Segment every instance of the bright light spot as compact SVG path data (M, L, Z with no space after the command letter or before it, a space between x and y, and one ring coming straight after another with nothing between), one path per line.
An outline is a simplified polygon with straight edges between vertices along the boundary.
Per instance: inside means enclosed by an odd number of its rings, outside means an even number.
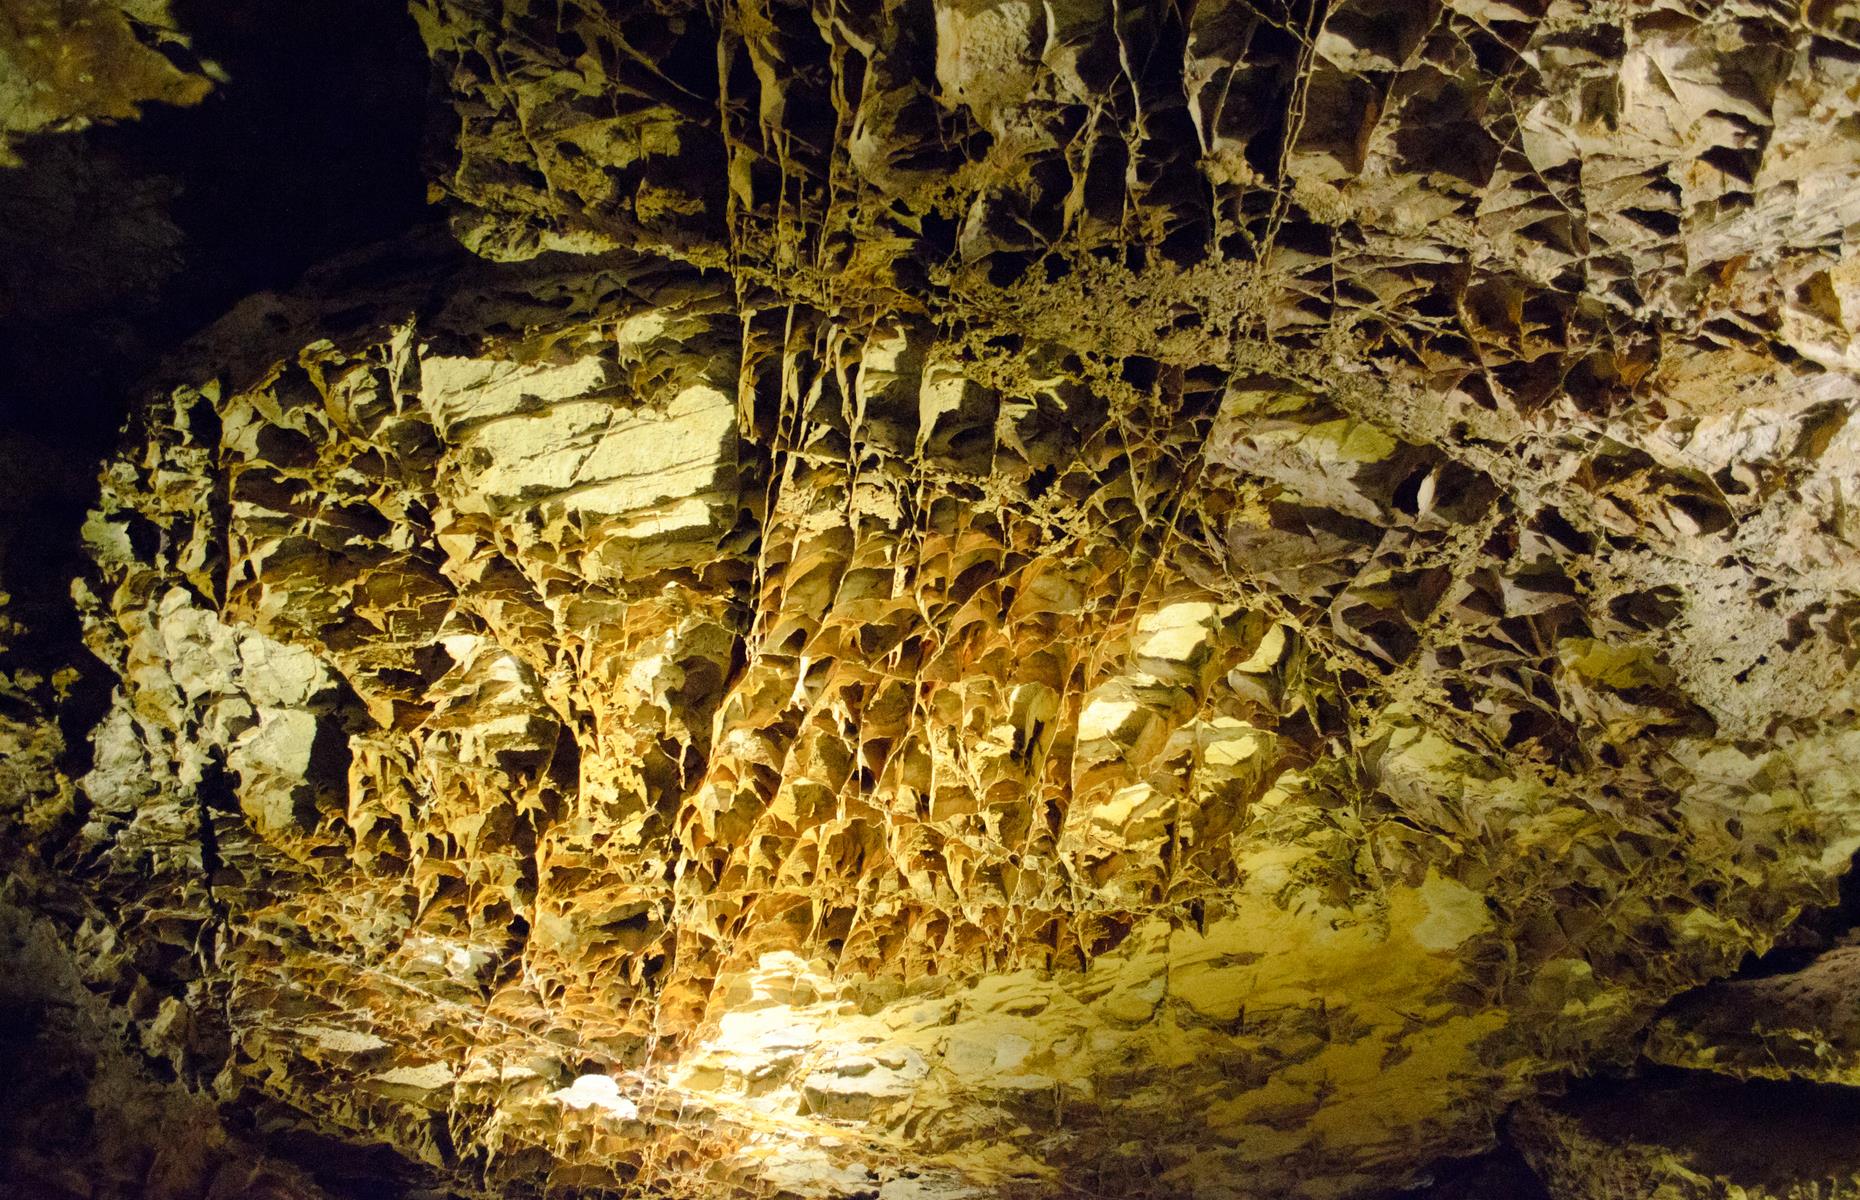
M638 1109L634 1101L621 1095L616 1081L608 1075L589 1074L577 1077L569 1087L550 1093L549 1098L571 1108L582 1110L597 1108L623 1119L637 1119Z

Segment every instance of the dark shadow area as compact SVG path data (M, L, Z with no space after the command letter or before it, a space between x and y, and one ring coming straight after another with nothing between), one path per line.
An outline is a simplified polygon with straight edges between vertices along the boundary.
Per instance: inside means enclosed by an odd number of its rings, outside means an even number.
M1650 1066L1631 1079L1594 1079L1575 1084L1552 1108L1581 1115L1587 1127L1614 1144L1665 1145L1683 1157L1688 1168L1764 1195L1820 1195L1828 1180L1846 1180L1860 1170L1860 1089L1796 1081L1736 1080L1710 1073Z
M298 1129L282 1105L249 1094L220 1109L176 1086L162 1063L124 1052L81 995L82 985L69 967L47 959L45 941L36 941L0 898L0 962L18 960L19 970L0 981L0 1054L9 1067L9 1087L0 1090L0 1196L8 1200L327 1200L456 1200L439 1172L380 1145L356 1145Z
M52 1003L40 997L0 993L0 1054L10 1066L13 1081L0 1108L0 1195L37 1196L58 1200L77 1194L71 1180L60 1178L60 1167L96 1140L96 1117L84 1100L91 1083L92 1063L88 1054L55 1039Z
M0 673L0 716L24 727L54 717L63 731L60 771L76 780L89 768L91 729L107 709L113 679L82 645L70 584L86 567L78 531L98 494L97 470L133 409L140 382L187 339L253 292L289 288L315 265L414 232L417 265L435 261L421 163L429 63L405 6L374 0L176 0L171 9L199 55L229 78L194 108L149 105L139 120L34 138L17 147L25 165L0 170ZM225 1173L230 1181L211 1194L283 1198L301 1194L250 1176L263 1152L195 1144L216 1126L192 1110L168 1112L162 1064L105 1052L109 1036L76 1019L69 1005L0 989L0 1052L18 1078L0 1101L0 1196L112 1198L154 1194L145 1181L166 1171ZM88 816L82 795L62 823L13 849L53 857ZM0 975L30 979L41 972L0 937ZM92 1091L106 1062L104 1093Z
M0 584L7 626L0 627L0 671L44 685L60 666L82 668L62 702L36 696L65 725L66 770L76 777L87 767L87 732L107 704L108 684L81 647L69 586L82 567L78 530L97 493L97 462L113 445L142 381L165 355L250 293L288 288L315 264L414 229L427 217L421 153L431 66L405 6L373 0L175 0L172 15L192 39L192 71L210 62L227 77L196 107L147 104L140 119L29 139L18 147L24 166L0 170Z
M177 0L172 9L199 59L217 64L230 77L196 107L147 106L139 120L38 137L20 147L26 166L0 172L0 429L55 447L95 452L109 445L122 418L127 392L158 357L252 291L287 287L310 265L348 249L396 235L426 215L420 149L430 66L405 7L374 0Z
M427 1165L408 1159L386 1144L343 1140L303 1128L280 1127L269 1131L259 1128L252 1136L255 1143L282 1160L298 1164L323 1188L334 1197L356 1200L445 1200L454 1194L439 1181L439 1173Z
M1427 1181L1411 1189L1391 1194L1385 1200L1550 1200L1550 1194L1520 1153L1507 1142L1502 1142L1492 1150L1482 1155L1436 1161L1426 1168Z

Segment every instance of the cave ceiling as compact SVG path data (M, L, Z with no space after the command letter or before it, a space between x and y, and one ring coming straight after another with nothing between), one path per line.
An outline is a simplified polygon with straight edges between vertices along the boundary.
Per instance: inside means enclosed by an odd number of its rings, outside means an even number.
M388 1148L456 1195L1357 1198L1424 1181L1429 1162L1481 1153L1508 1111L1558 1198L1597 1196L1595 1143L1671 1132L1627 1084L1588 1110L1559 1081L1641 1055L1669 1070L1843 1087L1860 1078L1847 948L1793 977L1714 984L1830 906L1860 841L1860 254L1860 7L1824 2L946 0L660 3L413 0L431 71L425 187L447 225L360 250L239 305L148 373L84 518L71 598L85 653L8 674L0 819L12 900L49 920L147 1068L265 1128ZM150 101L197 100L222 72L178 52L186 11L100 3L70 44L133 34ZM130 114L26 86L3 132ZM1659 1179L1673 1155L1635 1142L1618 1156ZM1711 1101L1636 1084L1675 1114Z

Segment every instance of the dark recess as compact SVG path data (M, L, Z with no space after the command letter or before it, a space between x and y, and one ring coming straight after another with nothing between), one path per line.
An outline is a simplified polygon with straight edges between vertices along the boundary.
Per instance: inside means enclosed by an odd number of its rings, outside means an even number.
M177 345L254 291L287 288L317 262L409 231L427 216L421 154L431 66L405 7L380 0L176 0L172 10L200 59L216 63L229 78L196 107L147 105L141 119L35 138L20 148L25 166L0 170L0 585L7 617L30 632L0 645L0 670L37 669L42 678L61 665L86 661L68 588L81 568L77 531L96 494L97 461L111 448L136 395L137 382ZM67 770L79 775L87 765L89 728L108 704L102 671L88 670L57 710L65 730Z
M139 120L38 137L21 148L26 166L0 172L0 430L73 450L101 451L115 435L135 381L166 352L249 293L289 286L307 267L338 253L404 232L426 214L420 149L430 66L405 7L379 0L177 0L172 11L201 59L217 63L231 77L194 108L148 105ZM180 230L179 244L161 227L166 219Z
M249 294L288 288L315 264L411 231L428 218L421 154L430 67L411 17L396 0L174 0L170 9L200 58L217 64L230 77L194 108L147 105L140 119L32 139L19 147L25 166L0 170L0 592L7 593L0 615L25 627L23 638L0 624L0 674L30 682L31 701L58 715L66 745L63 769L76 778L89 766L88 732L108 704L109 676L82 648L69 582L84 569L77 530L96 495L96 474L139 394L139 384L172 351ZM86 1196L141 1194L55 1170L59 1163L97 1165L103 1142L147 1135L111 1127L121 1116L86 1099L92 1073L81 1029L43 1020L35 1001L0 991L0 1053L35 1083L0 1095L0 1196L65 1196L64 1182L79 1177ZM364 1149L339 1156L318 1145L305 1163L338 1196L392 1197L409 1191L400 1177L418 1169ZM230 801L218 764L201 791L200 831L209 878L217 864L213 824ZM84 813L40 839L30 852L54 858ZM60 700L46 681L55 667L80 665L76 687ZM12 971L14 946L0 944L0 973Z
M1616 1144L1680 1144L1692 1170L1721 1177L1754 1195L1834 1195L1826 1181L1845 1178L1850 1169L1853 1130L1860 1125L1860 1089L1800 1080L1742 1080L1701 1072L1644 1064L1631 1078L1595 1078L1576 1083L1554 1108L1582 1115L1589 1126Z
M1550 1200L1550 1194L1517 1149L1502 1139L1498 1146L1484 1154L1470 1157L1438 1160L1424 1170L1425 1181L1412 1189L1390 1194L1384 1200Z
M410 230L427 215L420 154L431 70L415 26L402 5L376 0L176 0L172 10L199 59L217 64L229 78L196 107L148 105L138 120L37 137L20 147L25 166L0 170L0 590L9 593L6 615L32 631L33 642L6 647L2 666L72 662L78 638L67 587L78 569L76 531L95 494L96 462L111 448L143 378L170 351L248 294L287 287L319 261ZM81 728L67 738L81 754Z

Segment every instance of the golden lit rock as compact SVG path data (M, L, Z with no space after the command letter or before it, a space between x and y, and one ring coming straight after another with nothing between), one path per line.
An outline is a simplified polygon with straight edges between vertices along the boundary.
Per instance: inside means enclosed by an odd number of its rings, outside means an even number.
M67 812L66 841L20 860L87 898L88 962L188 1088L345 1143L379 1143L463 1192L815 1197L1371 1197L1487 1147L1513 1107L1520 1145L1557 1196L1616 1195L1594 1180L1743 1179L1598 1114L1641 1109L1645 1081L1587 1111L1565 1078L1629 1061L1851 1083L1845 1016L1796 993L1844 963L1839 948L1790 984L1717 980L1835 897L1860 842L1860 545L1846 507L1860 489L1852 254L1856 19L1841 5L1273 4L541 5L415 0L412 9L445 91L432 182L471 261L402 263L385 247L234 311L171 360L104 469L74 601L111 689L80 769L51 766L44 725L0 713L29 770L7 836L19 843ZM1754 1066L1783 1021L1805 1061ZM188 986L147 982L182 959Z

